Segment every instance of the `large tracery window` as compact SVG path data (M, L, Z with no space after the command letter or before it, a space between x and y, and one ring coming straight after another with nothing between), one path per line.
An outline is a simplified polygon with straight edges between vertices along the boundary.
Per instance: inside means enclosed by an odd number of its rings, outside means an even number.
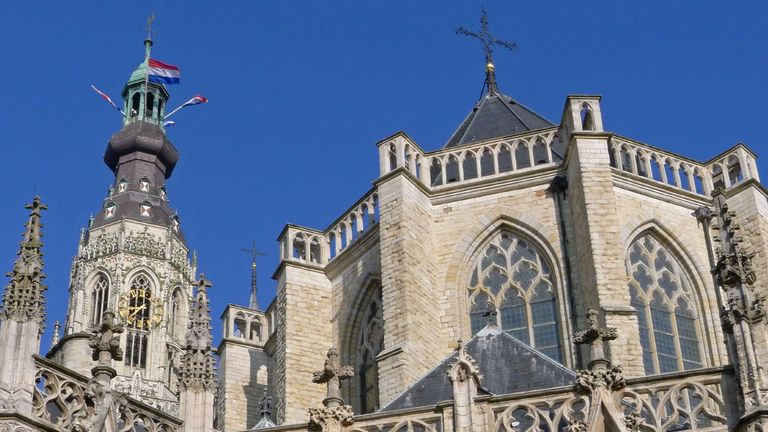
M383 320L381 302L381 291L379 287L365 307L360 324L359 337L357 352L357 370L359 382L360 408L362 413L368 413L376 411L379 407L378 386L378 374L376 357L383 348Z
M701 354L700 339L698 335L698 316L694 302L693 289L690 279L682 270L680 264L670 251L653 236L648 233L641 236L633 242L629 249L627 260L630 276L629 288L632 306L636 309L638 317L640 340L643 350L643 361L646 374L671 372L699 368L703 366Z
M126 345L124 359L126 365L139 368L145 368L146 364L148 347L148 324L150 316L152 286L148 277L143 274L139 274L132 281L129 293L128 308L130 312L131 318L128 322L128 329L126 337Z
M489 311L499 309L495 324L522 342L538 350L558 362L562 362L562 354L554 279L551 273L549 265L536 247L528 241L510 232L505 231L496 235L484 249L474 265L470 280L468 293L471 330L473 335L482 329L494 315L487 316Z
M109 283L106 277L101 273L93 286L93 290L91 295L92 307L91 320L92 324L98 324L101 322L103 313L107 310L109 295Z

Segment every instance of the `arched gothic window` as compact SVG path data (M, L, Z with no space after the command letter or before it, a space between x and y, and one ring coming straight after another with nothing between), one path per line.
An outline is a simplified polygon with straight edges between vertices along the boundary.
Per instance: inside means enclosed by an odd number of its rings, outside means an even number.
M365 305L359 326L359 336L357 350L357 372L359 385L360 407L361 413L368 413L376 411L379 407L378 388L378 372L375 358L383 348L383 320L381 302L381 289L377 287L369 302Z
M91 295L92 307L91 320L92 324L97 324L101 322L103 313L108 308L109 292L109 283L106 277L101 273L93 286L93 290Z
M186 307L185 297L180 288L177 287L174 291L171 300L171 310L169 328L173 336L180 340L184 339L184 332L185 328L184 323L185 322L184 318L186 315Z
M692 283L673 254L649 232L637 238L629 248L627 259L630 277L629 286L632 306L637 310L641 346L643 350L643 361L646 374L673 372L703 367L698 326L698 315L694 300Z
M150 317L152 285L148 277L144 274L139 274L133 278L130 287L131 294L128 301L128 310L132 311L132 318L128 323L128 329L126 337L126 346L124 358L125 364L132 367L145 368L146 364L148 347L148 322Z
M496 325L524 343L538 350L558 362L562 362L562 354L555 288L555 282L550 270L550 266L540 252L531 242L505 230L494 236L484 248L475 263L470 279L468 292L471 329L473 335L485 327L488 319L496 319ZM497 309L499 313L495 317L487 312Z

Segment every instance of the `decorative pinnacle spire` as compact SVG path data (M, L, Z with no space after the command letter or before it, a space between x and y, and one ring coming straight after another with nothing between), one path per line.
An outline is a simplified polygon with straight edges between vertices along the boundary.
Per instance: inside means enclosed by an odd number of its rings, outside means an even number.
M488 89L488 93L492 95L498 94L498 90L495 75L495 68L492 56L492 45L497 45L510 50L516 49L517 45L513 42L509 42L494 38L489 31L488 26L487 11L482 7L481 18L481 29L480 33L473 32L461 26L455 30L458 35L463 35L472 37L482 41L486 64L486 80L485 84Z
M252 258L251 269L251 291L249 301L249 309L261 310L258 303L257 292L257 256L266 256L267 254L258 250L254 241L251 248L241 248L242 251L250 254Z
M207 288L212 286L211 282L205 279L205 274L201 274L197 286L197 291L194 305L190 315L190 320L186 337L186 347L178 373L179 381L178 385L181 390L193 390L212 391L215 385L216 377L211 347L212 340L210 323L209 302L207 295Z
M26 205L25 208L31 210L23 237L15 264L12 271L6 274L11 279L5 290L1 318L6 319L11 319L22 322L35 321L41 324L41 330L45 317L45 301L43 293L48 288L42 283L45 276L42 271L43 267L41 234L41 211L46 210L47 206L41 203L40 198L36 196L31 204Z

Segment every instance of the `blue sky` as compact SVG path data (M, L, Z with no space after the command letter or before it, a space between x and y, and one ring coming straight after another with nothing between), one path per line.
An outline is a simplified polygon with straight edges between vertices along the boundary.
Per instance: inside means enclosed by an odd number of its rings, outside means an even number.
M265 307L275 294L271 274L278 264L277 236L286 222L323 229L370 187L378 172L375 142L403 129L427 151L441 147L478 98L483 81L484 58L477 42L454 34L455 27L479 28L479 1L368 1L136 2L4 2L0 7L3 60L0 64L4 103L0 105L0 182L4 196L0 203L0 271L10 271L26 215L22 206L38 193L49 206L44 222L49 321L64 320L70 265L80 231L90 214L98 211L113 177L101 160L109 137L120 128L120 116L89 89L92 83L118 100L123 83L142 59L146 16L156 13L153 57L182 67L182 85L170 87L172 107L200 92L211 102L179 112L168 134L182 156L167 186L172 207L178 209L189 245L199 251L200 269L216 284L211 292L214 319L227 303L248 303L249 257L239 250L254 241L269 254L259 262L260 302ZM497 37L517 42L517 52L496 52L497 77L501 90L551 120L559 121L567 94L601 94L605 129L704 161L741 140L764 157L768 66L768 6L765 2L663 1L627 2L604 1L540 2L485 0L492 30ZM759 159L760 172L766 176L766 161ZM47 350L51 324L42 344Z

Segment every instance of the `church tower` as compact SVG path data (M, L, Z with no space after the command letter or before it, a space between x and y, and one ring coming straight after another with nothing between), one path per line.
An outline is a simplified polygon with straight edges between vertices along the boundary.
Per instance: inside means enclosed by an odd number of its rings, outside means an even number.
M145 40L145 57L123 88L124 114L122 129L110 138L103 160L116 176L100 209L82 233L71 271L69 304L64 336L48 355L63 365L87 375L93 365L83 352L88 352L88 329L108 310L113 310L125 322L126 330L121 336L121 345L125 354L122 362L113 361L118 376L113 380L113 387L168 413L176 413L178 409L177 380L174 370L179 364L183 349L196 267L195 259L189 260L189 251L176 212L170 208L166 192L166 181L171 175L180 155L166 135L163 124L164 112L169 95L164 84L149 82L148 75L152 41Z

